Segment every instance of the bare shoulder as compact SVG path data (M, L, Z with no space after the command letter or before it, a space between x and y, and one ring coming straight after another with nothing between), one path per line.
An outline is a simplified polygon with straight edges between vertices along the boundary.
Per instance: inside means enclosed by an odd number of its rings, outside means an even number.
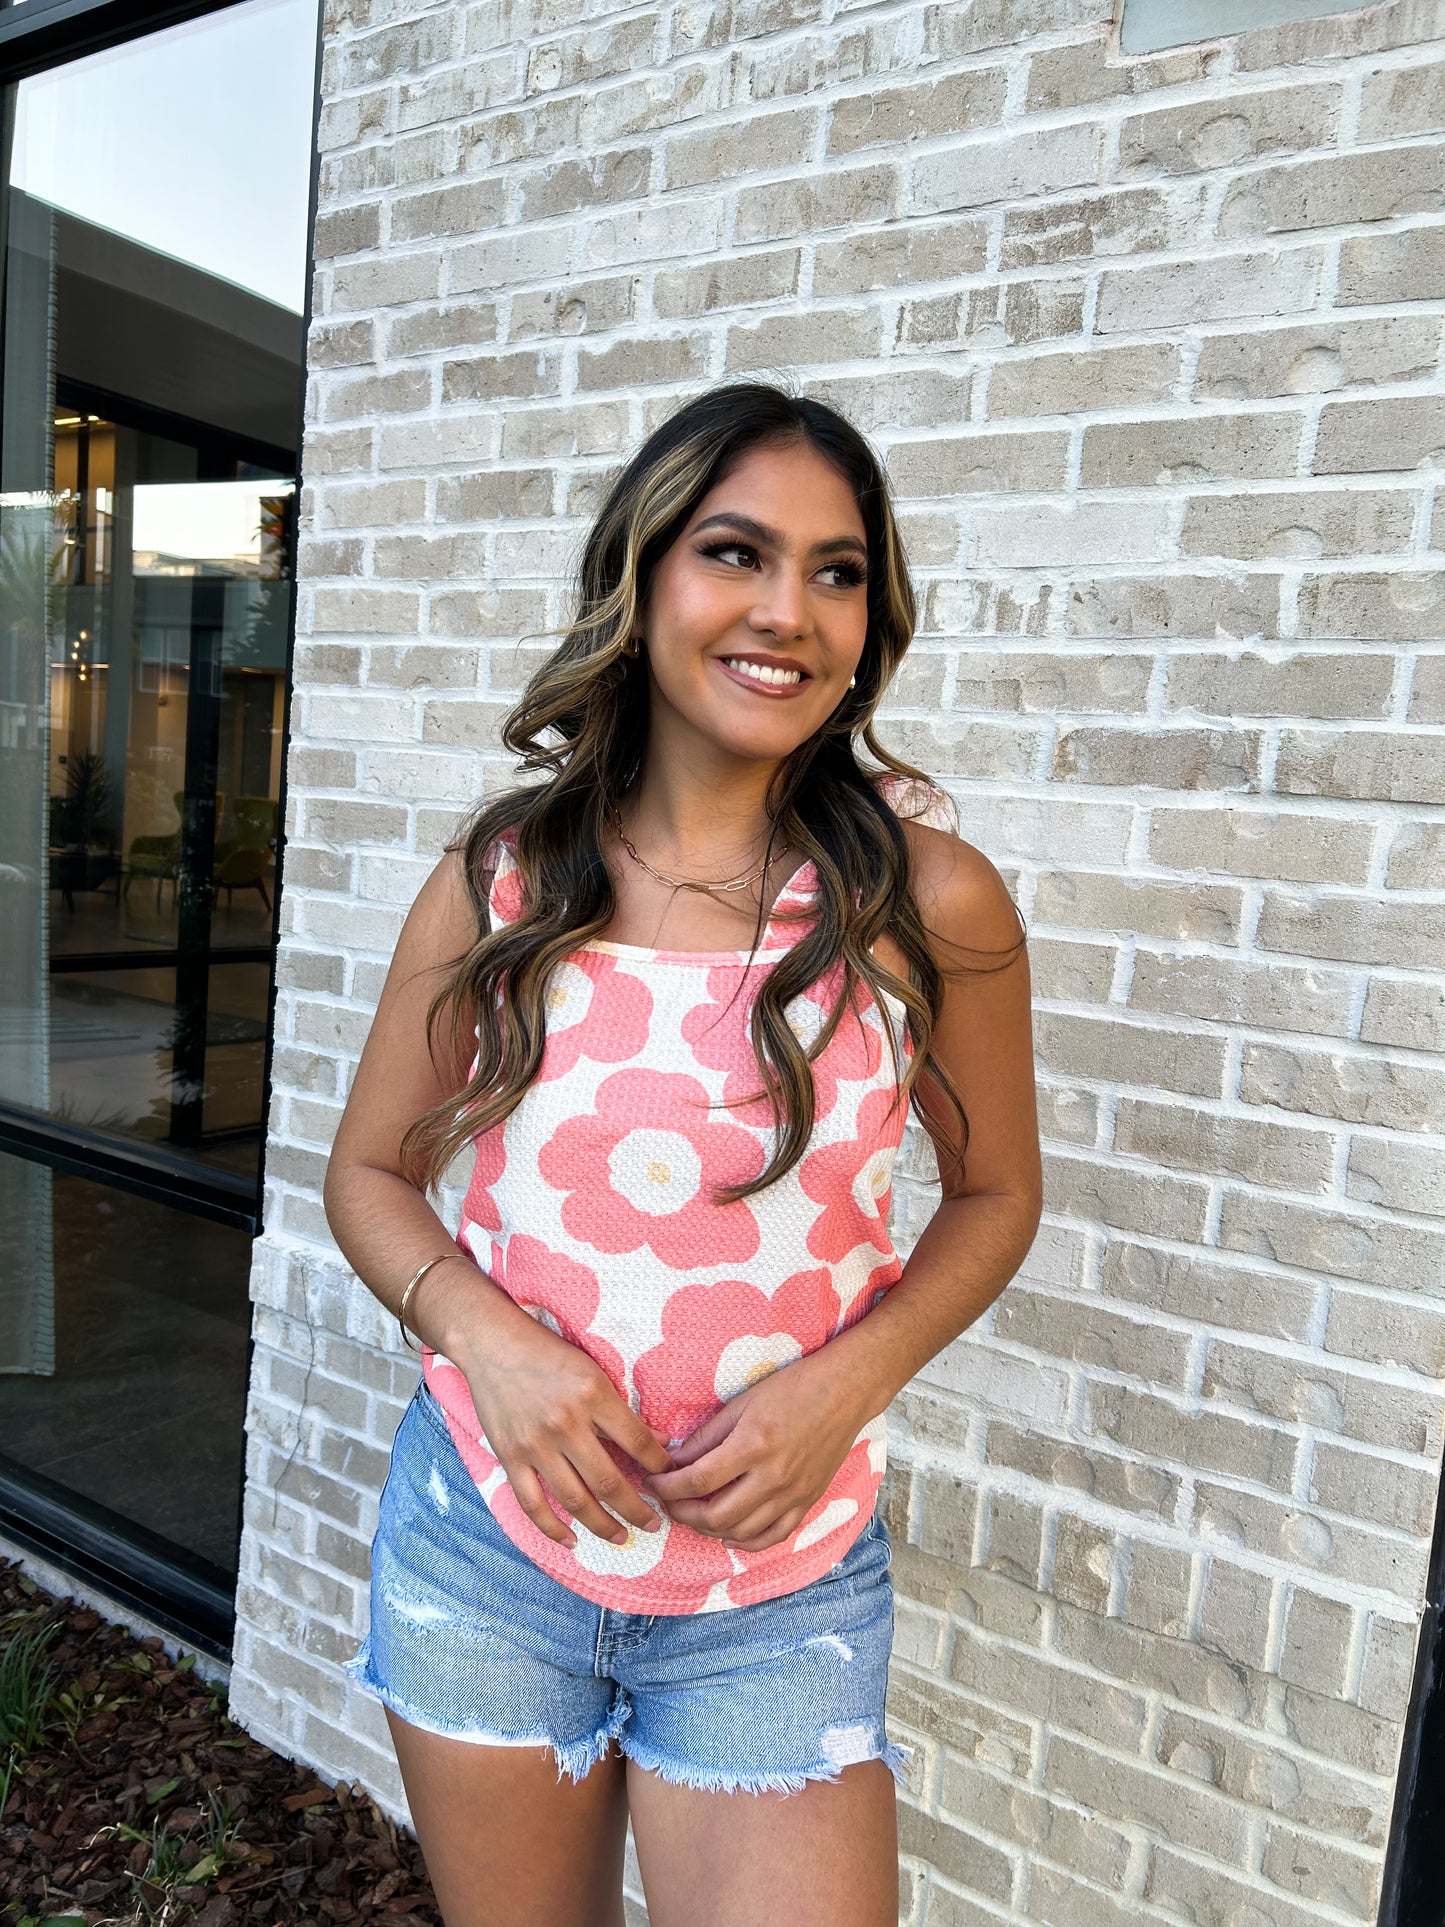
M1023 933L1023 924L1011 893L998 869L985 853L953 831L914 821L903 822L910 853L910 880L919 910L930 935L948 947L977 952L1009 952L1017 946Z
M451 962L474 946L479 934L478 914L468 883L464 855L460 846L445 850L427 877L408 912L398 950L409 953L408 960L423 968Z

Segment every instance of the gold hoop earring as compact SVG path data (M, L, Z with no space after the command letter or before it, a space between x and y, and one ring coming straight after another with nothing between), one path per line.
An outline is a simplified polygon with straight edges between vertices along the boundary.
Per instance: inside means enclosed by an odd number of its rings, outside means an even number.
M630 658L636 658L640 653L641 638L637 636L631 636L623 646L622 653Z

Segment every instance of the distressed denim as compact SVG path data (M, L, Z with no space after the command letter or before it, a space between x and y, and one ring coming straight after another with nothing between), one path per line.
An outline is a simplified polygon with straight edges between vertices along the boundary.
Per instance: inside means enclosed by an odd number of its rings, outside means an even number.
M418 1728L467 1742L551 1748L559 1772L578 1782L616 1744L640 1766L674 1783L711 1791L797 1791L810 1780L835 1780L846 1765L881 1758L900 1782L910 1748L886 1738L884 1710L894 1624L890 1537L878 1514L832 1570L790 1594L724 1611L673 1615L630 1612L598 1606L545 1573L501 1531L456 1450L439 1404L421 1383L398 1428L372 1547L370 1631L345 1670L355 1683Z

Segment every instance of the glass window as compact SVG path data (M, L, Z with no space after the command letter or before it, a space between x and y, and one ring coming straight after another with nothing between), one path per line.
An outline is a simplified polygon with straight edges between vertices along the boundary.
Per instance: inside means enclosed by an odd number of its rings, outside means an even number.
M1144 53L1245 31L1328 15L1361 10L1361 0L1124 0L1120 43L1123 53Z
M259 1199L301 395L318 0L252 0L46 71L6 89L0 493L0 1112L10 1133L64 1129L74 1157L65 1171L20 1153L1 1158L0 1373L10 1373L0 1455L196 1552L198 1507L155 1509L168 1472L178 1491L204 1465L224 1531L200 1533L218 1565L234 1564L245 1386L247 1235L235 1228ZM112 1438L149 1436L154 1452L97 1453L83 1424L70 1454L54 1442L80 1410L104 1413ZM186 1187L237 1201L229 1224L185 1205ZM165 1172L172 1203L136 1194L124 1172ZM182 1413L207 1413L231 1435L204 1450Z

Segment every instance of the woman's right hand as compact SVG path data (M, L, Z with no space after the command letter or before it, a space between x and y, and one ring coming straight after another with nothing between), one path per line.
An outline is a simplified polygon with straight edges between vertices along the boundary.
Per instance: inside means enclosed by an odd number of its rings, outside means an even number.
M575 1546L576 1538L548 1501L541 1478L571 1516L599 1537L622 1545L629 1534L604 1506L645 1531L661 1529L659 1514L624 1476L601 1442L606 1437L652 1473L672 1469L674 1461L665 1441L627 1405L604 1370L589 1354L545 1326L493 1285L499 1296L474 1343L446 1350L466 1378L488 1445L501 1463L521 1507L538 1529L562 1546Z

